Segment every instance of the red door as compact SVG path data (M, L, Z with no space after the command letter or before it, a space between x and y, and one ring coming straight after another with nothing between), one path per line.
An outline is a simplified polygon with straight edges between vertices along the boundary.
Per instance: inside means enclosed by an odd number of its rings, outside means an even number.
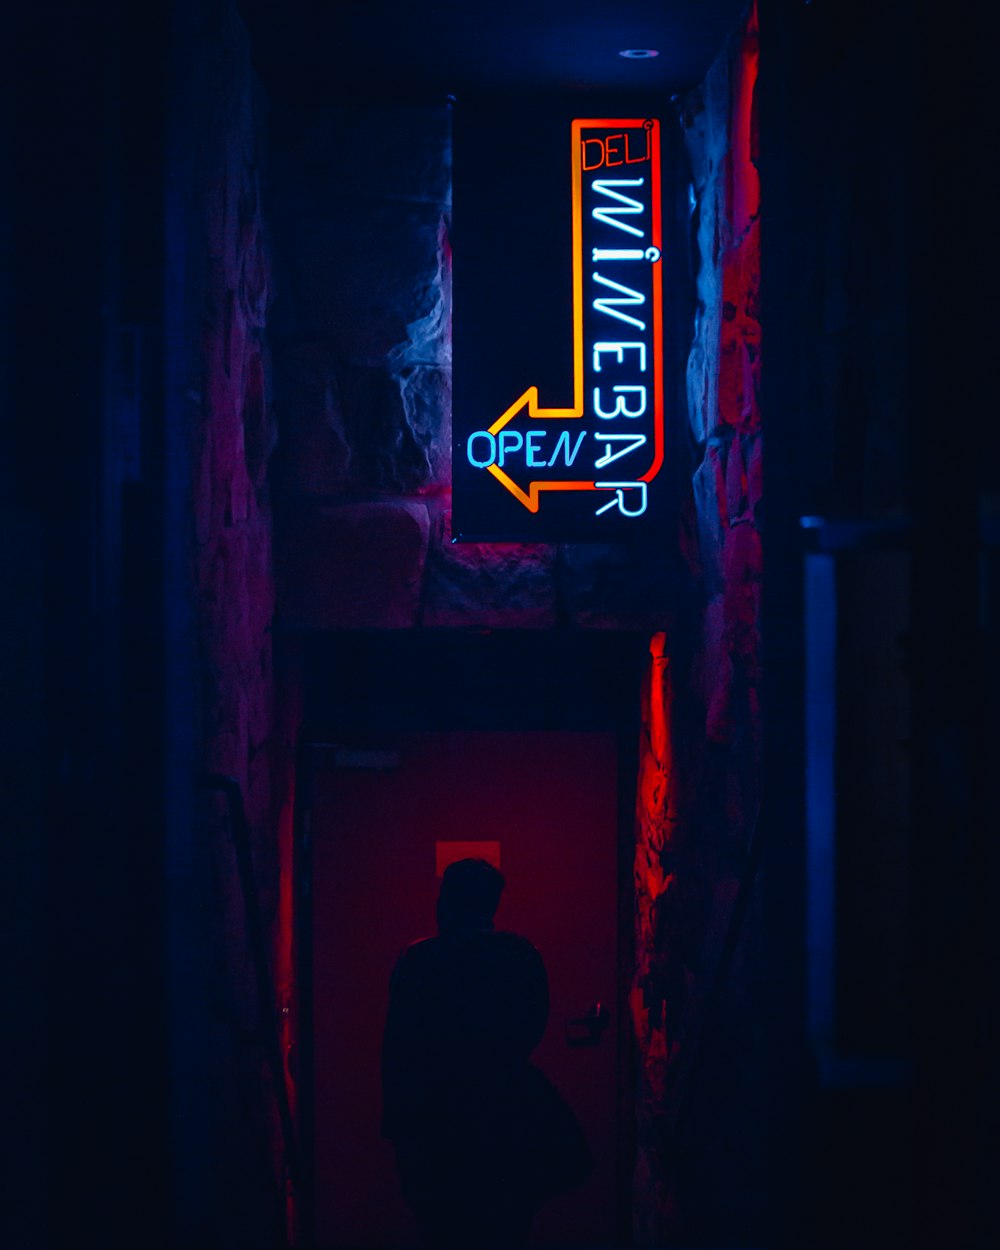
M317 773L312 817L315 1119L317 1238L320 1248L416 1246L415 1228L399 1192L390 1145L380 1137L380 1046L390 972L399 953L410 941L433 933L439 867L471 850L460 843L480 843L488 858L496 851L507 882L496 923L529 937L541 951L549 974L552 1004L547 1032L534 1057L572 1105L588 1136L597 1164L587 1185L552 1201L537 1218L534 1239L537 1245L584 1246L614 1242L616 1232L617 832L616 740L612 734L551 732L410 734L400 744L395 768L338 767ZM597 1046L568 1046L566 1025L597 1002L608 1005L613 1019Z

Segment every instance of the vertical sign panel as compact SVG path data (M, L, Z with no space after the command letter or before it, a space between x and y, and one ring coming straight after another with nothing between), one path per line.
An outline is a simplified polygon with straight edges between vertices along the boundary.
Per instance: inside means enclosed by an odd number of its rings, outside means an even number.
M486 293L473 290L471 278L489 271L482 266L465 278L460 250L462 199L456 195L456 388L454 422L454 534L458 540L616 541L641 536L652 515L664 456L663 259L659 122L653 118L573 119L563 130L563 185L555 184L555 201L532 200L530 209L511 214L505 239L506 281L520 287L521 306L511 304L510 322L532 321L531 301L546 309L544 325L534 312L534 336L563 363L564 377L533 378L514 351L480 371L478 338L460 331L464 308L473 310ZM541 232L547 250L565 249L570 283L555 300L545 288L548 277L544 264L534 263ZM539 182L552 197L553 182Z

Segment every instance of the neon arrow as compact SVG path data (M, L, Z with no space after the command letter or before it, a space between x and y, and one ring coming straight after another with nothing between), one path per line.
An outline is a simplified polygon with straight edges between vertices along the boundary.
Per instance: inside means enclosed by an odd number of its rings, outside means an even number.
M487 429L494 438L520 413L526 410L529 420L573 421L589 415L586 403L585 362L583 181L585 171L610 170L605 187L638 185L616 178L615 165L626 175L635 174L634 165L648 161L651 184L650 242L642 247L591 248L591 264L641 260L650 264L652 272L652 324L648 345L653 374L652 463L642 475L632 475L632 483L648 483L656 476L663 462L662 251L659 126L655 119L606 119L575 119L571 125L572 201L573 403L568 407L547 407L540 404L537 386L529 386ZM542 491L584 491L625 487L630 483L605 481L598 473L582 480L534 479L524 489L496 462L485 467L530 513L538 513ZM595 309L647 333L646 325L629 311L631 289L593 272L592 279L601 284L600 298L594 301ZM635 202L614 189L603 192L613 200L592 214L606 225L615 226L622 236L614 241L624 243L643 233L627 220ZM645 129L647 136L645 153L638 157L631 156L626 130ZM587 144L600 148L600 160L587 165ZM586 130L614 131L601 139L582 137ZM646 368L646 338L641 344ZM594 368L600 368L596 354ZM611 145L621 139L621 147Z

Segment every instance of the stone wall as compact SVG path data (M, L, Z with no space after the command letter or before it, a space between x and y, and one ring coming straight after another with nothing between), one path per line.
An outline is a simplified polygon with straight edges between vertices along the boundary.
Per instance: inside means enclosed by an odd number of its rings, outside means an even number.
M696 453L680 536L690 575L674 631L654 635L643 694L635 869L637 961L631 1002L639 1052L638 1147L635 1187L636 1232L644 1245L677 1239L748 1238L764 1224L763 1115L753 1001L754 960L759 934L750 850L756 824L761 723L759 614L762 559L758 514L762 490L760 414L759 214L754 97L757 69L757 24L753 11L744 30L732 38L699 88L679 102L693 178L692 234L698 298L688 370L688 415Z
M260 202L260 110L237 26L226 30L216 53L217 91L204 133L201 202L207 265L201 321L200 380L193 401L195 550L204 699L204 747L206 768L236 777L243 789L252 828L266 828L271 809L269 753L273 716L270 628L274 605L267 467L275 436L267 394L267 352L264 333L270 282Z
M280 901L278 815L287 802L290 753L276 698L271 630L275 602L268 469L277 434L270 403L270 369L265 332L271 289L269 250L260 202L266 114L251 65L246 32L230 0L184 7L175 49L180 101L176 114L184 169L172 171L183 188L185 209L175 221L174 256L185 256L185 416L190 435L190 554L194 593L198 678L193 759L197 771L234 778L243 794L263 925L273 935ZM173 1021L175 1037L197 1036L198 1044L174 1043L175 1105L189 1121L175 1141L177 1238L186 1245L277 1245L285 1217L276 1101L271 1085L230 815L220 793L202 789L194 806L196 827L183 893L174 881L174 931L195 952ZM279 981L287 982L287 942L278 935Z

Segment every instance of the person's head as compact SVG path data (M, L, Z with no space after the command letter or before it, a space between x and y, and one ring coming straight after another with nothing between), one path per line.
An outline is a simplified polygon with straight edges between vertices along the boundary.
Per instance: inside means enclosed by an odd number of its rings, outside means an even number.
M470 928L487 928L491 926L505 883L503 875L484 859L468 858L451 863L443 873L437 907L437 918L439 929Z

